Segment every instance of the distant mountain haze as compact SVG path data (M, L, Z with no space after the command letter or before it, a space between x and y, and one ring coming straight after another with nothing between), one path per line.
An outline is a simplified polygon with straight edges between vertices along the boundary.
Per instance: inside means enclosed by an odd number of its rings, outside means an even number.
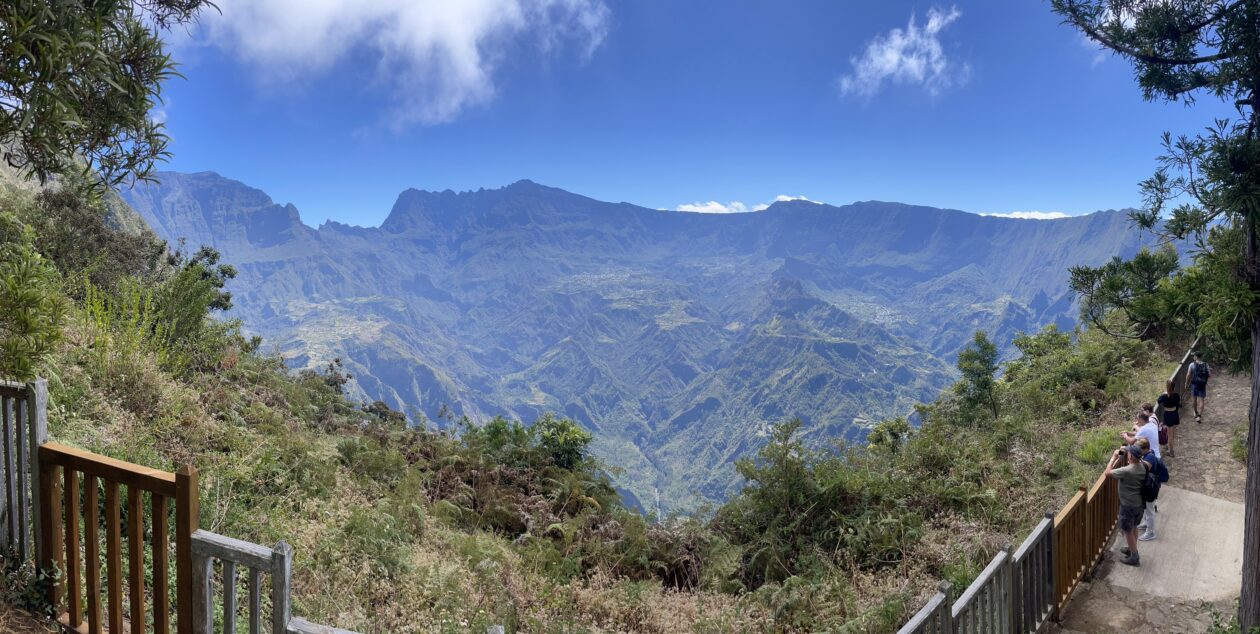
M775 203L763 212L721 215L682 213L604 202L526 181L475 192L405 190L378 229L327 223L316 229L304 225L295 206L276 204L263 192L211 172L192 174L161 173L159 183L141 184L123 196L163 239L215 246L241 273L231 285L238 317L282 351L293 367L317 367L339 356L354 375L353 392L436 418L441 408L479 420L498 415L531 421L545 410L569 416L595 432L594 453L612 468L623 491L650 509L658 496L666 509L689 509L705 499L723 499L741 485L732 462L764 443L767 425L799 416L809 437L861 440L869 423L909 413L914 403L931 399L954 378L953 357L979 328L1000 342L1051 323L1071 328L1077 310L1066 287L1069 267L1133 255L1142 243L1123 212L1109 211L1056 220L1022 220L886 202L863 202L838 207L800 200Z

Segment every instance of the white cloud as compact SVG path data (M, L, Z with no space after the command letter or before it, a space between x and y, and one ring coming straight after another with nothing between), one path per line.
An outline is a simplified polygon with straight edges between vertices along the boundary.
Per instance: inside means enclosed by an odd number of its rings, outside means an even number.
M675 211L699 213L730 213L759 212L769 208L772 203L760 203L750 207L739 201L732 201L724 204L713 200L709 201L678 205ZM784 202L800 200L821 204L804 196L777 195L773 202Z
M1014 212L996 213L983 213L978 215L984 216L1021 219L1044 220L1050 220L1070 217L1066 213L1060 212L1030 211L1012 211Z
M285 84L325 72L339 63L368 65L371 72L363 79L390 95L391 109L387 122L397 129L416 124L436 124L451 121L465 108L487 104L495 95L495 73L514 44L533 44L546 56L572 48L583 62L589 59L607 35L611 13L603 0L370 0L356 3L343 0L217 0L221 12L207 12L203 21L205 39L253 67L260 82Z
M840 78L839 85L842 94L870 98L881 90L885 82L920 85L931 95L935 96L952 86L964 83L970 74L969 65L952 61L946 56L939 37L941 31L963 15L955 6L946 12L934 7L928 11L926 24L920 26L912 13L906 29L893 28L887 34L876 36L867 46L861 56L849 59L854 69L851 73Z
M708 201L706 202L698 202L678 205L675 211L699 213L712 213L716 214L727 213L741 213L750 211L744 203L738 201L734 201L724 204L717 201Z

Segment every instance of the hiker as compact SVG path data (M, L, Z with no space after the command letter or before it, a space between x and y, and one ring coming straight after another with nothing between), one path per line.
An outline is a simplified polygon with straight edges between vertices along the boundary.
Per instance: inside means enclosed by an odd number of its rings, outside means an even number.
M1135 440L1135 444L1142 452L1142 461L1150 476L1143 482L1141 490L1144 510L1142 522L1137 527L1141 533L1137 540L1141 541L1150 541L1156 539L1155 524L1157 510L1157 500L1162 484L1168 481L1169 477L1168 471L1161 459L1155 456L1146 438L1142 437Z
M1167 457L1175 457L1175 441L1176 429L1180 422L1179 417L1179 410L1181 403L1181 397L1176 391L1175 380L1167 380L1165 392L1158 397L1157 402L1162 411L1162 423L1167 431Z
M1194 360L1188 368L1186 376L1187 386L1192 398L1192 405L1195 415L1195 423L1201 423L1205 407L1207 394L1207 384L1211 375L1210 366L1203 361L1199 352L1195 352L1193 356Z
M1119 530L1124 534L1127 546L1119 550L1124 557L1121 561L1127 565L1136 566L1140 565L1139 554L1137 546L1138 540L1137 528L1143 516L1143 506L1141 487L1147 473L1146 465L1142 461L1141 449L1133 443L1126 448L1117 449L1103 474L1116 478L1120 504L1118 519ZM1115 466L1123 457L1128 464L1119 468Z
M1141 411L1147 418L1149 422L1155 425L1157 436L1156 443L1160 449L1162 457L1162 449L1167 443L1167 429L1161 420L1155 413L1155 406L1150 403L1144 403L1141 407Z
M1142 437L1146 438L1155 456L1162 459L1159 449L1159 435L1157 419L1145 411L1136 414L1133 430L1129 432L1122 432L1121 436L1125 445L1132 445L1137 438Z

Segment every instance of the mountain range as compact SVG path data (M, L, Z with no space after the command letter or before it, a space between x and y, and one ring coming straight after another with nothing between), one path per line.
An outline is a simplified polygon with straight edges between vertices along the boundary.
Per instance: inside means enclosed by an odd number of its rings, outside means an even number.
M262 191L210 172L167 173L122 195L162 239L216 247L241 272L232 285L236 316L284 355L292 367L319 367L339 357L355 377L349 387L358 398L380 399L439 425L447 413L479 421L498 415L530 421L547 410L572 418L595 433L594 454L612 469L626 499L645 508L686 509L727 496L741 485L732 463L764 443L769 424L799 416L808 438L860 441L873 421L910 413L915 403L931 399L954 379L953 358L978 328L1000 343L1048 324L1071 328L1077 311L1067 285L1068 267L1132 255L1143 243L1123 212L1107 211L1056 220L1023 220L887 202L861 202L838 207L801 200L778 202L761 212L736 214L694 214L604 202L527 181L471 192L405 190L379 228L329 222L312 229L294 206L277 204Z

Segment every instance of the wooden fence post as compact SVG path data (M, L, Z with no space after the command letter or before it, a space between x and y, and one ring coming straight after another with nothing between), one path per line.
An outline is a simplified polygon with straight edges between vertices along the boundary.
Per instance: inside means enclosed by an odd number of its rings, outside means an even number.
M192 535L199 527L199 507L198 472L192 465L186 464L176 471L176 558L177 630L178 634L203 634L194 627L194 572L192 549Z
M1001 630L1014 634L1016 630L1017 612L1019 607L1018 594L1018 584L1016 578L1017 571L1013 557L1012 545L1007 543L1003 549L1007 554L1006 566L1004 571L1005 577L1004 589L1007 594L1005 603L1006 617Z
M953 634L954 626L952 611L953 598L952 595L952 583L948 581L941 581L938 587L940 592L944 595L945 599L942 603L941 611L943 616L939 621L940 634Z
M48 440L47 417L47 383L45 379L37 379L26 384L27 399L24 413L28 416L28 421L18 421L18 425L25 424L29 425L28 442L28 465L30 473L30 488L33 522L32 539L37 540L35 551L38 558L45 554L43 549L47 546L39 543L44 536L44 522L47 518L43 517L43 502L40 498L40 484L41 470L38 458L38 447Z
M61 555L64 550L62 539L62 502L58 474L58 467L54 465L40 464L40 488L33 497L33 503L38 505L38 512L35 517L38 528L35 532L36 559L37 569L51 574L57 571ZM64 577L57 582L48 585L46 597L52 606L59 608L64 581Z
M1058 615L1056 589L1056 580L1055 573L1057 565L1056 560L1057 554L1054 548L1054 527L1055 511L1046 511L1045 516L1051 523L1049 536L1047 540L1047 560L1045 564L1047 568L1046 591L1046 596L1051 598L1050 603L1050 612L1047 618L1058 623Z
M282 541L274 547L272 557L272 602L273 606L272 623L273 634L286 634L291 615L290 594L291 569L292 561L292 549L290 545Z

